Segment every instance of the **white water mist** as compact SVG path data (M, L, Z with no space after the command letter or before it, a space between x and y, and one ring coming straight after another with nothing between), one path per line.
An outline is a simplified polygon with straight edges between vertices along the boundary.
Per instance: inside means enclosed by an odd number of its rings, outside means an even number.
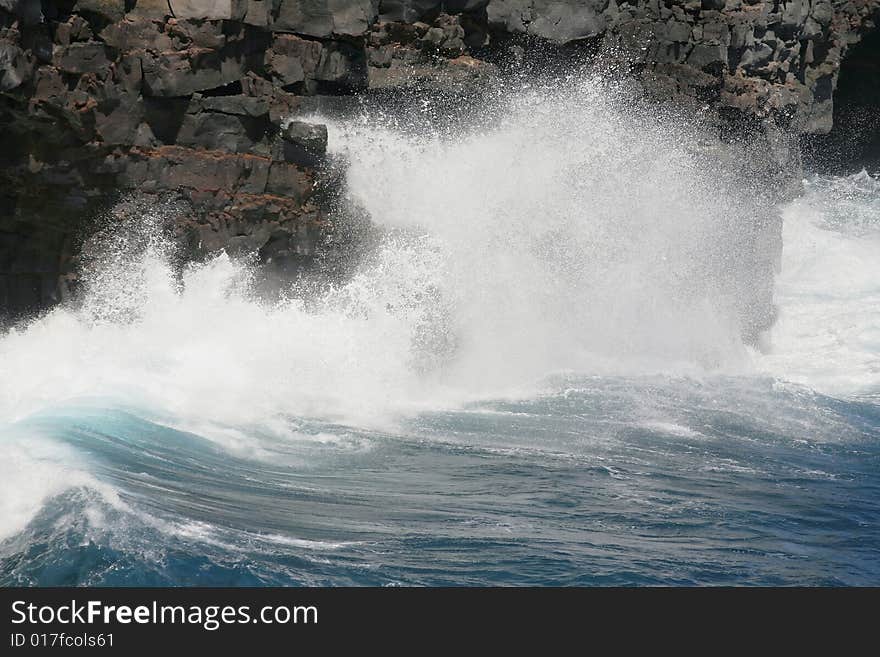
M224 434L230 442L247 442L247 427L285 428L285 417L309 416L344 422L383 422L396 414L523 391L559 369L589 374L689 373L737 370L745 363L740 324L744 296L766 272L753 267L756 232L751 201L725 183L723 160L696 146L700 137L667 117L654 117L596 79L572 79L560 90L539 89L521 92L495 109L494 120L470 131L425 135L369 118L331 127L331 152L348 159L348 193L388 235L347 282L305 302L294 297L270 305L249 294L250 268L222 254L207 263L188 267L179 282L161 240L110 240L87 274L81 304L59 309L0 340L0 418L11 421L47 406L86 397L109 398L153 410L194 429L206 424L237 429Z

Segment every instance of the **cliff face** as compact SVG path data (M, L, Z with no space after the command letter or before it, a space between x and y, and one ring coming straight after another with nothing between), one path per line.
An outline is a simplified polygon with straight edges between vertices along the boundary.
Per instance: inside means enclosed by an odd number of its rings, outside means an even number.
M498 73L495 64L525 56L529 48L558 47L557 54L586 50L626 64L655 96L713 107L722 123L773 125L803 133L826 133L832 125L832 96L841 62L849 46L871 29L880 0L795 0L788 2L703 0L619 3L609 0L0 0L0 119L5 143L0 152L0 313L14 314L51 305L66 296L75 278L76 253L87 221L128 189L156 199L174 195L186 208L168 226L193 258L218 249L255 252L279 268L292 271L308 263L328 226L319 193L326 134L322 127L282 120L356 95L405 93L414 86L426 88L480 87Z
M873 19L880 7L878 0L710 0L618 2L611 0L492 0L487 6L490 25L559 42L590 38L600 39L607 50L634 63L648 85L656 93L708 101L732 119L738 115L772 119L783 126L802 133L826 133L832 128L832 97L841 63L849 47L874 27Z

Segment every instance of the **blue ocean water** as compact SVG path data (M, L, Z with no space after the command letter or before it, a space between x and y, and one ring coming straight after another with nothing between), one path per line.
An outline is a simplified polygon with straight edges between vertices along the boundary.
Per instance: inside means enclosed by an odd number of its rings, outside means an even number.
M197 435L171 429L120 408L77 406L41 413L25 420L17 430L49 436L73 450L82 467L117 493L111 499L88 485L73 486L47 499L30 521L0 547L0 581L5 585L652 585L664 584L863 585L880 582L880 406L872 402L844 401L762 379L673 380L600 378L558 380L557 391L528 400L484 402L453 411L420 414L391 434L289 419L304 436L335 436L334 440L268 442L260 459L237 458Z
M753 196L719 188L712 168L678 145L682 140L604 102L603 90L588 89L577 97L524 96L496 130L444 141L371 124L331 125L331 152L348 157L347 194L388 232L347 281L325 289L299 288L271 303L255 292L253 271L225 254L179 273L155 223L162 208L145 211L135 239L114 235L84 273L83 299L0 335L0 585L880 585L880 181L864 172L850 177L810 176L801 197L783 208L782 257L773 287L779 317L757 346L742 343L739 318L748 295L767 273L754 268Z

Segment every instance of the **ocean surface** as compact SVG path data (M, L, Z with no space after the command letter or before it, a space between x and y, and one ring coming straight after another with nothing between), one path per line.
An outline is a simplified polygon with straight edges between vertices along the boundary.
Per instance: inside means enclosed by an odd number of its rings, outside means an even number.
M749 218L755 194L717 182L724 163L689 149L686 130L620 107L612 92L588 80L563 93L523 89L490 126L449 134L417 134L380 117L330 124L330 151L348 160L347 197L385 230L347 280L332 286L294 285L281 300L258 296L249 264L222 255L177 274L171 246L159 236L160 207L145 215L134 240L129 226L107 242L86 273L83 299L0 335L0 585L880 585L880 179L865 172L839 177L809 174L801 196L783 207L782 255L775 281L776 322L755 347L739 338L742 296L755 282L748 254L757 242Z

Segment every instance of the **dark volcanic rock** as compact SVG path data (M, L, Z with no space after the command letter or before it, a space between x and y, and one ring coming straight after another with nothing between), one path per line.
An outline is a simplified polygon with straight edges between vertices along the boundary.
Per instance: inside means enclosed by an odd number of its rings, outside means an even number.
M220 248L252 252L286 272L306 265L328 224L318 198L327 139L325 127L287 120L313 112L343 112L358 99L394 96L411 101L422 93L438 93L447 99L476 97L509 69L524 66L531 54L554 73L589 53L606 69L625 69L638 78L651 97L695 108L715 119L722 134L758 133L768 146L764 172L779 176L780 195L800 172L771 143L779 129L807 135L831 129L838 72L849 48L873 28L880 0L691 0L676 2L597 0L171 0L0 0L0 120L5 142L0 152L0 315L42 308L63 298L74 284L78 237L90 217L125 193L178 200L172 229L194 258Z
M217 51L194 51L148 54L141 59L145 94L153 96L178 97L190 95L195 92L213 89L238 81L247 71L245 63L235 56L227 56Z
M489 22L507 31L524 33L558 42L565 42L597 36L604 31L610 19L605 11L609 4L608 0L491 0L488 4L488 14Z
M107 71L110 61L105 44L97 42L73 43L69 45L57 47L55 52L53 64L62 72L75 74L92 73L98 74Z
M377 17L377 7L372 0L281 0L277 15L271 25L272 30L291 32L314 37L347 36L358 36L364 34Z
M126 4L125 0L77 0L75 7L76 10L82 12L90 12L108 21L115 22L119 21L125 16L126 10Z
M282 131L282 137L288 143L298 146L315 155L324 155L326 151L328 139L328 134L326 126L307 123L299 121L291 121Z
M283 157L285 161L305 166L316 166L326 154L328 135L326 126L297 121L291 121L284 128L281 134L283 142L282 149Z
M0 0L0 10L4 10L10 13L17 18L21 22L22 26L31 26L41 24L44 19L41 0Z

